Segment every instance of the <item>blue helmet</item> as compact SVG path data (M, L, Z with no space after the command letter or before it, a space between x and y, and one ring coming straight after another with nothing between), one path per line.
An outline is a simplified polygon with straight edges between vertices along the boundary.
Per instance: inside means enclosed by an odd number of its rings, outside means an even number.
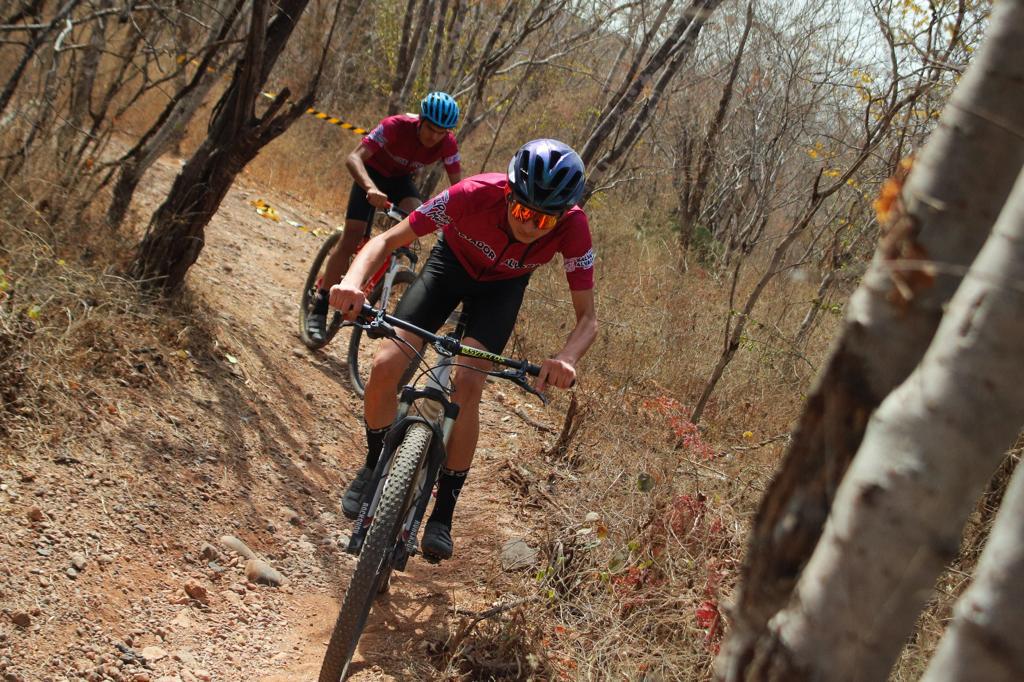
M449 94L442 92L429 92L420 102L420 116L441 128L450 129L455 127L459 118L460 111L456 102Z
M526 143L515 153L508 167L508 182L515 198L530 207L545 213L560 213L578 203L583 196L585 184L585 171L583 162L577 153L565 143L551 139L538 139Z

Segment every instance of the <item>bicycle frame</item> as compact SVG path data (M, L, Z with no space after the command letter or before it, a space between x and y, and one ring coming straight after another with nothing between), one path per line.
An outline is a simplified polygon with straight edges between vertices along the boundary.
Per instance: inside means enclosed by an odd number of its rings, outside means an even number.
M427 378L425 387L405 386L400 394L397 416L386 438L383 450L371 481L375 493L368 500L364 498L347 550L351 554L359 554L383 490L382 482L386 477L394 453L410 424L417 421L428 424L434 433L427 456L426 466L420 461L414 502L403 524L401 535L404 543L396 546L392 562L393 569L404 570L408 557L418 553L416 539L432 490L446 457L447 447L460 407L448 399L455 356L445 353L440 363L425 372ZM461 313L452 338L462 339L465 329L465 318Z
M411 423L421 422L430 426L434 434L426 456L427 462L420 462L414 500L400 533L403 542L396 544L391 567L403 571L408 557L417 553L417 534L428 504L433 485L446 458L447 446L460 407L449 399L452 372L455 366L455 357L462 355L489 360L513 369L495 375L510 379L543 399L542 395L528 385L524 378L527 373L536 376L541 368L524 361L517 361L479 349L461 345L465 329L465 317L460 313L454 334L438 336L364 305L364 315L369 311L374 317L366 332L372 337L374 326L392 325L414 332L426 341L431 341L435 350L443 356L440 362L426 371L426 384L422 389L412 385L402 388L396 419L386 436L383 450L370 482L373 495L365 496L346 551L358 555L383 490L383 483L390 466L392 457Z
M390 254L388 258L365 284L363 288L364 295L368 296L383 278L384 282L381 298L382 301L388 302L396 274L401 268L401 263L399 259L404 257L408 262L407 269L415 272L418 259L418 255L408 247L401 247ZM389 217L397 222L405 218L406 214L393 206L384 213ZM369 236L365 236L354 253L358 254L369 241Z

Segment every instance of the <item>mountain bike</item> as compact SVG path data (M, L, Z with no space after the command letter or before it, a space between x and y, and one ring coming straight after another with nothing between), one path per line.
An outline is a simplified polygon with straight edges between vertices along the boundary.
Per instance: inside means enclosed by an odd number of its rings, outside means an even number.
M440 470L446 458L446 446L460 406L450 400L452 392L451 375L457 356L481 358L507 368L502 370L477 370L494 377L509 380L546 403L546 397L528 383L528 376L537 377L541 368L524 360L517 360L461 344L466 326L465 316L460 314L453 334L437 335L365 304L357 323L370 338L385 338L409 345L396 334L397 329L407 330L420 337L441 356L441 360L432 367L410 346L418 362L427 365L421 372L426 378L423 387L408 385L401 389L396 419L387 434L381 457L365 489L362 504L346 551L359 557L326 651L319 678L319 682L337 682L346 675L375 598L387 589L392 571L403 571L409 558L418 553L418 531ZM424 555L433 564L437 558Z
M391 310L415 278L418 255L407 246L394 251L364 287L364 294L371 305L381 304L382 309ZM317 350L329 343L345 324L340 313L334 310L329 313L324 341L319 342L310 338L307 331L307 318L312 314L317 293L323 280L324 270L328 256L342 237L342 230L335 230L321 246L310 267L301 296L299 321L300 337L304 344L312 350ZM352 325L352 330L347 351L347 363L349 376L354 390L361 398L369 375L369 363L360 359L360 348L363 337L363 329L357 325ZM407 217L407 213L393 205L382 213L395 224ZM409 370L403 377L403 386L411 377L416 365L411 365ZM362 249L369 240L369 229L356 252Z

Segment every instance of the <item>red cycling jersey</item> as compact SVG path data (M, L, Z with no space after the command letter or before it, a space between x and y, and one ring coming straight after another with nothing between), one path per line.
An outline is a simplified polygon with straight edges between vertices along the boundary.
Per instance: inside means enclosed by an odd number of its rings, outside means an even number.
M418 135L419 117L410 114L392 116L384 119L369 133L362 140L362 144L374 153L365 163L386 177L409 175L423 167L441 159L449 176L461 171L460 157L456 140L450 132L434 147L426 147L420 141Z
M507 179L503 173L486 173L464 179L417 208L409 217L411 228L420 237L438 229L442 231L446 242L469 274L478 281L507 279L525 275L551 260L557 252L562 254L565 272L571 290L590 290L594 284L594 255L587 217L581 208L574 206L561 217L555 227L530 244L523 244L513 239L508 223L505 190Z

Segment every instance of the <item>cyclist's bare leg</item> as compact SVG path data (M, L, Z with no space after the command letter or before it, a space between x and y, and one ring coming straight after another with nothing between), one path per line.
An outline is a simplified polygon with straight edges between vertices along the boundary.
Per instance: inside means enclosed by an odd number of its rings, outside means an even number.
M327 259L322 287L328 289L335 284L339 283L346 273L353 256L366 233L367 225L366 221L351 219L346 219L342 237ZM423 203L416 197L412 196L402 199L399 203L399 207L409 213Z
M397 412L397 389L403 373L409 365L409 358L412 351L404 344L387 341L380 344L374 356L370 376L365 388L364 397L364 415L367 426L371 429L378 429L390 426L394 420ZM418 350L422 349L423 339L403 330L397 330L397 334L411 344Z
M460 357L456 360L460 368L455 372L453 401L460 405L459 416L454 425L447 450L446 468L455 471L464 471L470 468L474 455L479 434L479 405L487 376L478 370L491 370L494 366L488 361L476 358ZM486 350L483 344L472 338L465 338L462 344Z
M342 237L327 259L322 287L328 289L335 284L339 283L346 272L353 255L357 249L365 233L367 225L366 221L347 219L344 226Z
M491 370L491 362L459 356L458 361L460 366L455 375L453 400L459 404L460 410L448 444L446 461L438 480L435 503L425 526L421 544L424 555L436 559L446 559L452 557L454 546L451 531L454 508L463 486L475 452L479 431L479 407L486 376L475 369ZM477 340L468 337L462 343L479 348L484 348Z
M412 196L403 198L399 203L399 207L405 212L408 213L414 210L423 203L418 197Z

